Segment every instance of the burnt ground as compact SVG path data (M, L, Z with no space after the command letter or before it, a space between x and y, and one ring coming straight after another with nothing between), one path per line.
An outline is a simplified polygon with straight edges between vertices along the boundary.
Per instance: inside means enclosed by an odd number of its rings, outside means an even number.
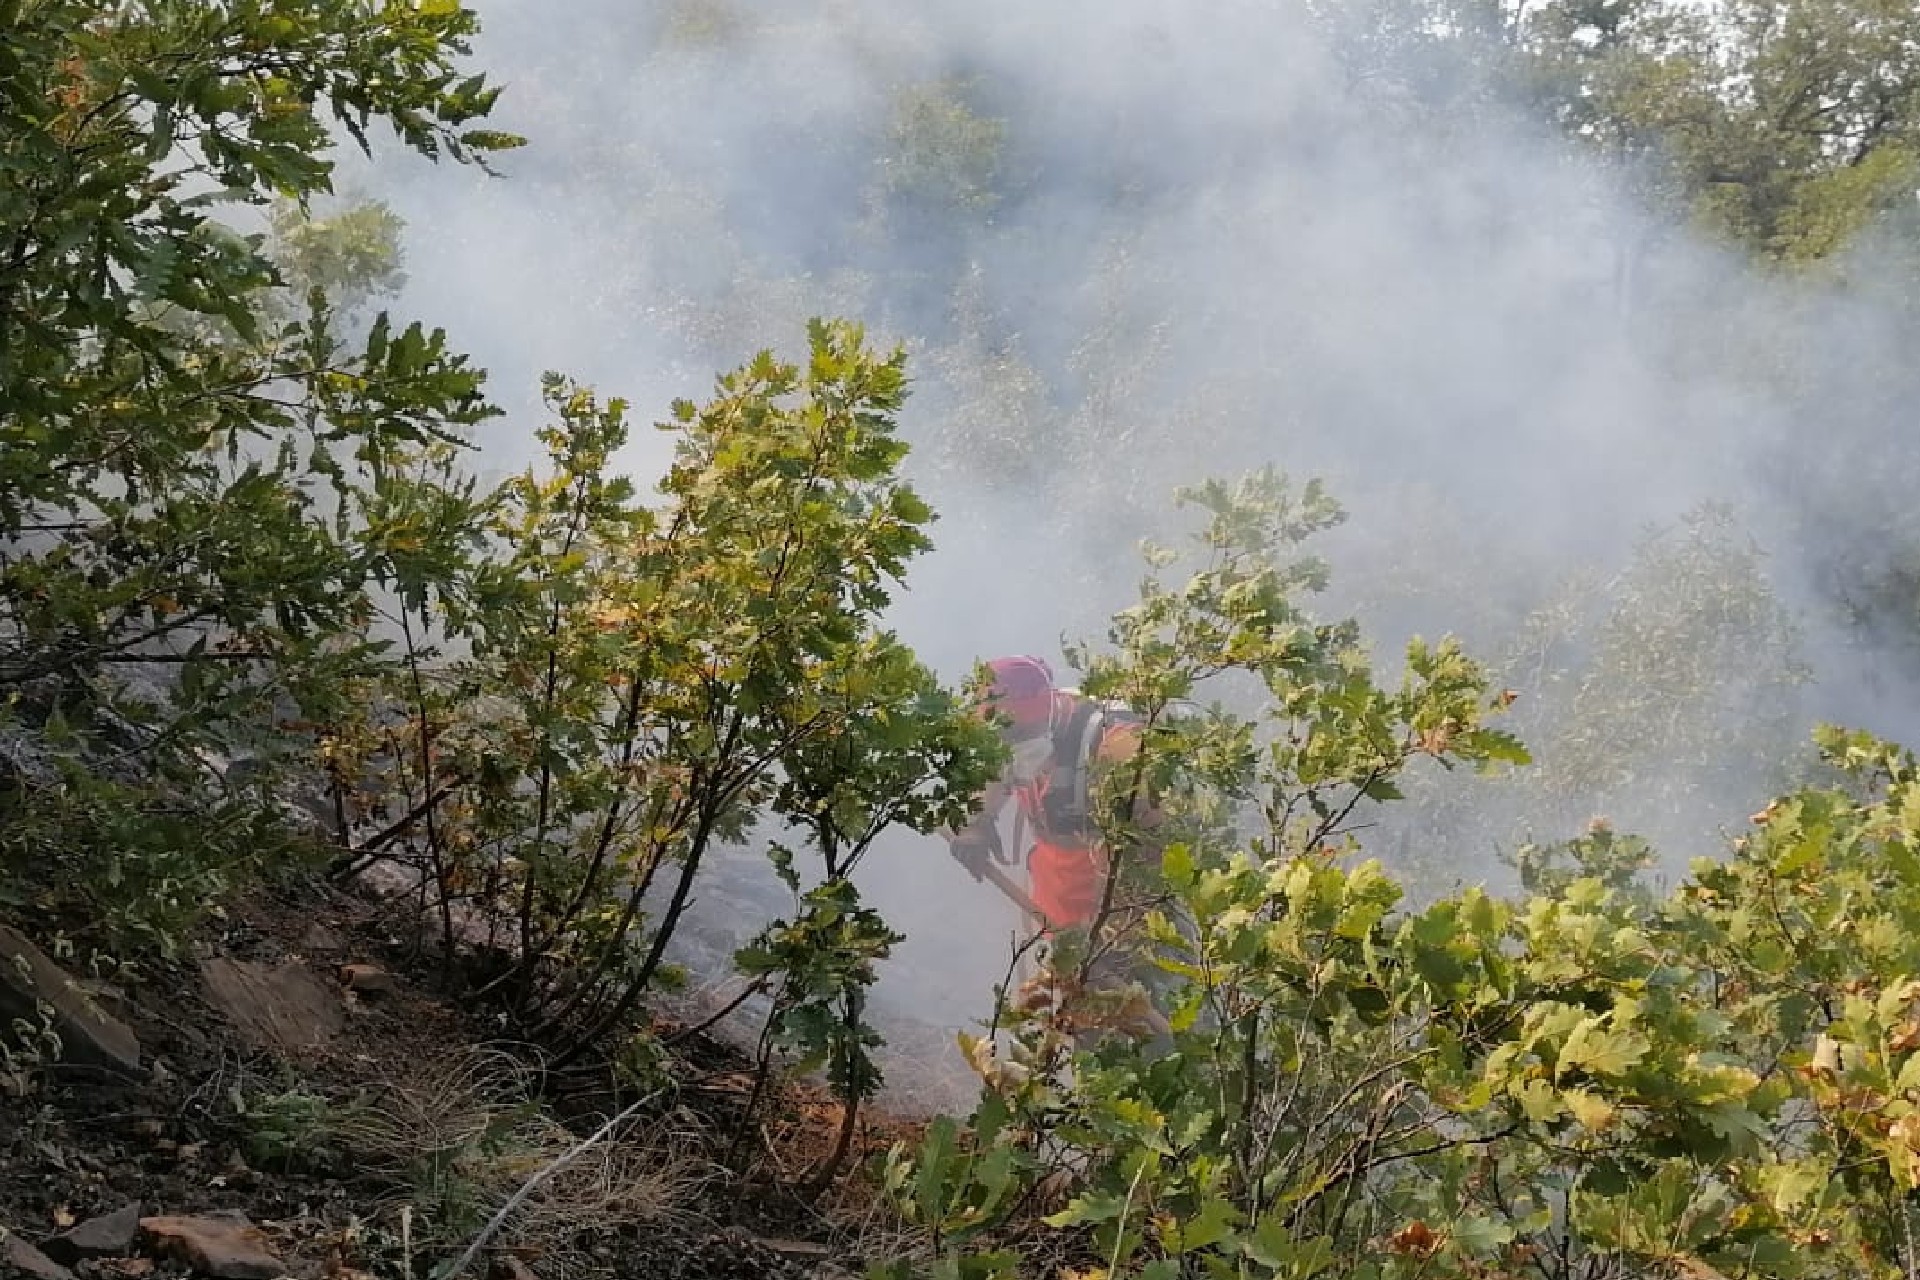
M202 930L194 955L100 988L101 1002L136 1030L151 1074L135 1082L67 1066L0 1073L0 1225L33 1242L137 1200L145 1214L194 1215L238 1210L260 1227L290 1274L309 1280L357 1280L428 1271L458 1253L497 1207L539 1170L635 1096L605 1067L559 1081L533 1071L532 1056L495 1043L486 1021L441 994L437 960L402 941L379 906L335 889L310 886L254 896ZM868 1117L852 1169L813 1203L794 1192L811 1162L828 1149L841 1112L807 1085L780 1085L745 1118L752 1066L736 1049L696 1036L657 1069L665 1085L619 1137L571 1163L524 1202L471 1269L517 1280L574 1280L594 1276L679 1280L842 1280L911 1241L875 1191L870 1158L895 1141L914 1139L916 1124ZM135 1280L179 1267L136 1258L77 1263L77 1280ZM342 964L371 964L392 980L360 993L342 982Z

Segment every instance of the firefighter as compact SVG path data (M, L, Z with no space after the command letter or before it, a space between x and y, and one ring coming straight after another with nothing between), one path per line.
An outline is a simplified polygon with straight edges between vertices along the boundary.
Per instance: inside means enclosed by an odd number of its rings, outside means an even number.
M1048 663L1033 656L1011 656L991 660L981 706L996 719L1013 755L1006 773L986 790L978 816L950 839L953 856L978 880L991 879L1039 917L1033 924L1051 941L1072 930L1099 949L1086 976L1094 986L1106 986L1134 968L1122 953L1131 949L1116 937L1128 931L1138 906L1109 893L1108 882L1115 869L1098 811L1104 803L1112 806L1116 820L1130 815L1129 850L1143 862L1158 854L1150 833L1160 816L1142 794L1129 800L1109 772L1137 758L1145 726L1141 718L1123 706L1088 698L1072 689L1058 687ZM1021 838L1010 852L1002 848L998 818L1010 802L1015 805L1015 830L1031 835L1032 845L1025 853L1026 890L1020 895L1001 868L1019 863ZM1104 937L1089 937L1097 924Z

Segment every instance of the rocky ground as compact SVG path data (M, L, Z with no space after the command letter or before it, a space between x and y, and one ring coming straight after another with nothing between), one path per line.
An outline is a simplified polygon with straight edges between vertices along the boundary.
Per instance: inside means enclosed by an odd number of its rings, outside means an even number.
M492 1042L492 1029L436 994L435 957L420 955L394 928L392 915L358 895L312 886L257 897L204 930L195 954L145 972L91 977L77 958L34 952L22 938L1 934L0 971L13 985L63 983L62 1064L39 1061L19 1026L0 1064L0 1270L50 1280L131 1280L188 1273L220 1280L355 1280L418 1273L458 1255L500 1206L628 1100L605 1071L535 1084L529 1056ZM829 1140L840 1114L827 1099L805 1089L784 1090L743 1126L749 1064L725 1046L696 1037L665 1070L671 1084L610 1142L567 1164L522 1200L468 1270L500 1280L565 1280L598 1275L666 1280L835 1280L862 1273L865 1258L910 1243L857 1169L817 1203L804 1203L787 1189ZM913 1125L879 1119L863 1137L868 1153L913 1136Z

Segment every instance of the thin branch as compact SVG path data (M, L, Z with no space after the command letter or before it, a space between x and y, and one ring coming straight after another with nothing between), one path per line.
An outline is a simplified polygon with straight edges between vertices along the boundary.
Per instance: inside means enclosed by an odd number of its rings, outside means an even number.
M767 980L763 977L750 982L737 994L716 1011L700 1022L675 1033L661 1042L661 1048L671 1049L711 1029L755 995L765 993Z
M666 1092L664 1088L646 1095L627 1106L592 1134L534 1173L507 1201L482 1228L455 1262L444 1274L447 1280L453 1280L464 1272L478 1253L541 1184L608 1136L631 1116Z

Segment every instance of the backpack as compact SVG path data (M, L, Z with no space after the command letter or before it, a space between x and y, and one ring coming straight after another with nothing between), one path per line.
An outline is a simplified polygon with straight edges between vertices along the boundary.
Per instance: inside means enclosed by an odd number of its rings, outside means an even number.
M1053 731L1053 759L1044 783L1036 789L1034 823L1038 837L1057 844L1089 844L1099 835L1092 817L1094 796L1093 759L1108 732L1119 725L1144 725L1145 719L1121 703L1076 697L1074 711Z

